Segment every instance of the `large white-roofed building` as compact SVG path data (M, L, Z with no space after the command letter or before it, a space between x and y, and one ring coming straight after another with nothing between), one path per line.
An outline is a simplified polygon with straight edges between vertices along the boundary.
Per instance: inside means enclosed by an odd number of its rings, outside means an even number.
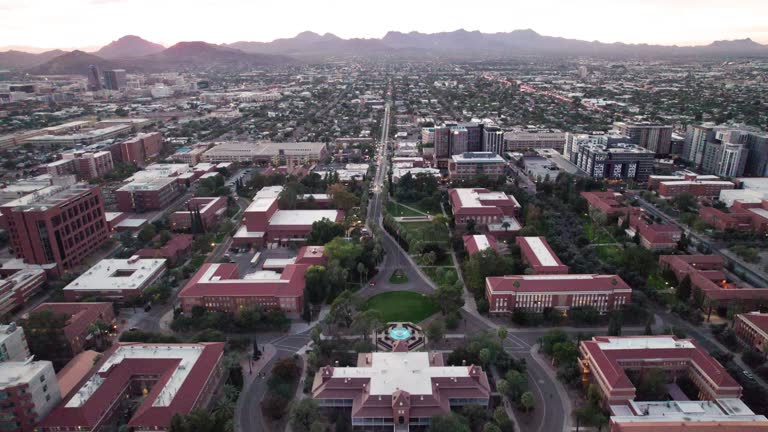
M63 289L65 296L69 300L74 301L90 297L108 298L116 301L120 301L138 296L164 274L166 267L166 259L143 259L136 256L126 259L106 259L102 260L72 282Z

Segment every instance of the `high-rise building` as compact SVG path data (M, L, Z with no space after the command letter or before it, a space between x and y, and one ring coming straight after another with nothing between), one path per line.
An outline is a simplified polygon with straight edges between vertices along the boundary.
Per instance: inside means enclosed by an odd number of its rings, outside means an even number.
M434 136L435 156L438 158L448 158L451 154L450 150L451 136L452 131L450 127L446 126L439 127L434 127Z
M621 144L611 147L600 145L589 144L580 146L577 167L592 177L600 179L631 179L644 182L652 172L654 161L654 153L641 147L631 144Z
M687 127L684 148L682 154L683 159L693 162L695 166L708 173L733 172L741 172L746 175L755 176L768 176L768 133L757 128L741 125L716 125L712 123L705 123L700 125L692 125ZM747 155L742 154L744 150L735 146L724 146L723 144L743 145Z
M560 130L554 129L516 128L505 132L504 136L506 151L518 151L532 149L553 149L562 153L565 145L566 134Z
M482 144L484 125L481 123L470 122L472 123L463 123L459 125L467 130L467 151L472 152L477 152L482 151ZM454 155L460 153L453 152Z
M655 153L657 155L668 155L671 149L672 129L672 125L662 125L643 123L627 123L619 122L614 125L623 135L627 135L630 139L630 143L637 145Z
M77 265L108 238L108 229L105 217L104 204L99 188L85 183L78 183L70 186L52 186L0 206L0 220L7 230L9 234L12 253L31 264L55 264L58 273Z
M124 89L127 85L126 72L124 69L117 69L113 70L108 70L104 71L104 83L106 89L116 91Z
M617 131L610 131L607 133L599 132L595 132L588 134L565 133L565 145L563 153L563 157L578 165L578 158L580 154L579 150L580 146L590 144L609 146L616 144L629 142L629 137L623 135Z
M503 157L504 149L504 132L499 127L491 126L487 126L483 128L482 139L482 151L495 153Z
M23 329L14 323L7 325L0 325L0 362L13 361L24 361L29 358L30 353Z
M101 77L99 69L97 65L89 65L88 70L88 89L94 91L98 91L102 89Z
M450 140L450 155L457 155L462 154L468 151L469 138L469 134L466 128L459 126L451 129Z

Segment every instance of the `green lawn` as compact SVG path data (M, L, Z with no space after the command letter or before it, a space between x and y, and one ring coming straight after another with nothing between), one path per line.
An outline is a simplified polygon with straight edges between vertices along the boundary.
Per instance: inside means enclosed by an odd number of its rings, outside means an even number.
M378 310L382 315L384 322L410 322L417 323L423 320L437 312L437 307L429 297L421 294L409 291L399 291L395 292L388 292L377 295L369 299L367 303L368 309Z
M616 241L611 234L607 231L605 227L599 226L594 224L590 219L585 222L584 229L585 235L590 242L594 244L614 243Z
M596 246L595 249L600 259L605 262L615 265L621 265L622 255L623 257L623 252L621 248L617 246Z
M399 225L402 230L408 232L412 239L424 241L441 242L449 243L450 238L447 228L441 227L436 229L431 222L400 222Z
M386 209L387 213L394 217L411 217L426 216L426 215L405 207L397 203L392 201L388 201L386 205Z

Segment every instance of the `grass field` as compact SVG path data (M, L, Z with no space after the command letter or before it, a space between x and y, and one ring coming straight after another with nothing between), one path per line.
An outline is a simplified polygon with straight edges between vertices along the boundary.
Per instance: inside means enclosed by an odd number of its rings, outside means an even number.
M612 235L607 231L605 227L595 225L592 221L587 221L584 226L585 235L589 241L593 244L597 244L612 243L616 242Z
M617 246L596 246L595 249L600 259L605 262L610 264L617 265L621 265L622 261L623 252L621 248Z
M438 229L433 228L432 222L402 222L398 224L402 230L407 231L411 238L416 240L448 243L450 239L447 228L442 227Z
M395 292L388 292L377 295L369 299L367 304L369 309L378 310L381 314L384 322L399 322L403 321L417 323L423 320L437 312L437 307L429 297L418 293L407 291L399 291Z
M387 213L394 217L407 217L426 216L426 215L405 207L395 202L391 201L387 201L386 208Z

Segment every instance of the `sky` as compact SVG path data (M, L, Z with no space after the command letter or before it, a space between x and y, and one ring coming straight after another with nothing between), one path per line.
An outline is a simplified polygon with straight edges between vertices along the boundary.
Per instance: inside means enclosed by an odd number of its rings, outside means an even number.
M0 0L0 47L79 48L93 49L130 33L167 46L182 41L202 40L213 43L228 43L238 41L266 41L293 36L302 31L329 32L341 37L382 37L388 31L432 33L460 29L490 33L530 28L543 35L608 42L692 45L708 44L714 40L751 38L758 42L768 44L768 6L765 0L488 0L477 2L461 0L270 0Z

